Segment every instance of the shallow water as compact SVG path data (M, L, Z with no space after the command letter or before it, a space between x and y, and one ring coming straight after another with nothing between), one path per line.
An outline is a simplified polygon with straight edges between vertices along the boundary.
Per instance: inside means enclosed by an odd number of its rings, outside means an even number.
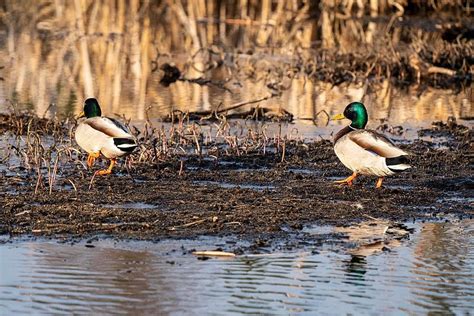
M369 92L365 85L345 85L335 87L325 83L310 82L307 78L295 78L289 84L290 88L281 92L281 96L243 106L228 112L228 114L245 113L257 107L268 109L271 116L278 116L285 111L292 114L298 126L313 125L324 126L327 122L327 115L320 111L325 111L330 115L341 113L346 105L352 101L361 100L366 104L370 116L369 127L375 128L385 119L391 126L404 125L423 127L434 121L441 120L445 121L451 116L461 121L474 115L472 87L455 93L450 90L433 89L408 91L391 87L388 98L385 97L386 91L375 86ZM173 111L198 112L229 108L236 104L260 99L270 95L265 83L248 80L241 80L236 84L229 83L232 90L228 91L212 86L203 86L187 82L177 82L165 88L156 82L154 89L159 92L147 95L144 106L138 106L124 96L118 107L101 101L102 113L109 116L122 115L135 121L141 121L147 118L160 118L168 116ZM83 100L76 100L72 105L69 99L64 99L52 92L42 104L31 108L31 104L19 102L14 108L32 109L39 117L65 116L78 113L82 110ZM12 109L8 102L12 97L5 93L8 83L0 81L0 105L0 112L7 112ZM49 102L53 102L53 106L48 107ZM34 96L28 96L28 100Z
M228 248L225 240L214 238L174 241L167 240L156 243L129 241L114 242L110 240L70 245L49 241L18 241L0 245L0 314L53 313L84 313L221 314L225 313L244 314L267 312L273 314L391 314L425 314L432 311L447 314L469 314L474 308L474 221L417 224L407 225L416 229L409 239L388 246L392 251L375 250L365 257L351 255L361 247L374 248L373 245L361 245L360 240L369 241L367 237L356 239L351 234L345 242L329 235L324 246L314 249L264 255L244 255L229 259L199 260L188 252L192 249L213 249L217 247ZM311 234L325 234L336 230L330 227L314 227L309 230ZM238 245L244 243L237 240L227 240Z
M261 185L257 184L241 183L237 184L231 183L222 182L214 181L197 181L194 183L200 186L217 186L223 188L234 188L249 189L259 191L267 190L271 190L275 189L275 186L269 185Z
M102 207L107 208L111 208L130 209L147 209L154 210L158 208L158 206L156 205L151 204L142 202L128 202L130 203L116 204L103 204Z

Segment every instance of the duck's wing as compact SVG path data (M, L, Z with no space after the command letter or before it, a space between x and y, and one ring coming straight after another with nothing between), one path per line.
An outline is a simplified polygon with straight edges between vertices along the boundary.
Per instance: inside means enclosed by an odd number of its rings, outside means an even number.
M88 125L94 129L110 137L123 137L127 138L132 137L127 128L119 121L115 119L106 117L95 117L84 120L84 124Z
M121 122L118 120L113 118L105 117L107 119L113 122L114 124L125 132L128 133L130 133L129 129Z
M389 158L401 156L408 155L408 153L395 146L393 142L385 136L381 134L371 130L356 130L347 134L348 138L359 146L368 151L370 151L382 157Z

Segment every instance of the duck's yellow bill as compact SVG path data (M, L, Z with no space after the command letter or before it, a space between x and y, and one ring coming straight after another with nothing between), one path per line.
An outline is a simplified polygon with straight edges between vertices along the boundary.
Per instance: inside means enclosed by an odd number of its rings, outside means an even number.
M76 118L77 119L81 119L79 118L85 117L85 114L83 110L82 112L77 115Z
M332 117L332 120L340 120L345 118L344 114L340 113L342 114L338 114Z

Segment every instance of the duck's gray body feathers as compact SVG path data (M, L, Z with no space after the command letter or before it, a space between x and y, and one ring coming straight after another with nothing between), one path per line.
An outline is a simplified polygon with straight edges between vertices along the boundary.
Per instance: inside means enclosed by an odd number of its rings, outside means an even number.
M78 125L75 135L76 142L86 151L89 153L95 153L100 152L107 158L112 159L133 151L137 147L137 143L126 127L123 124L116 120L108 117L97 116L86 119Z
M401 171L409 168L406 157L408 153L398 148L386 137L374 131L362 129L354 129L348 126L335 135L335 142L334 149L336 154L342 163L348 168L354 172L364 175L374 175L380 177L391 175L398 171Z

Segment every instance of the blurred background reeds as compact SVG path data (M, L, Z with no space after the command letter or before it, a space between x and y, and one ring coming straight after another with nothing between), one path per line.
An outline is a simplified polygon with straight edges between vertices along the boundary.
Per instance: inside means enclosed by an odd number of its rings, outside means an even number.
M261 102L261 106L272 109L277 115L288 112L300 118L313 118L318 111L342 107L345 101L365 98L382 111L375 117L385 117L399 113L398 122L406 118L433 119L429 115L439 112L438 118L472 116L472 83L474 47L473 6L472 1L450 0L411 1L405 0L323 0L319 1L235 0L154 0L104 1L82 0L2 0L0 4L0 83L1 110L30 108L39 116L57 115L69 116L78 112L85 97L97 96L107 113L119 113L135 119L163 117L177 109L184 112L209 111L239 102L272 96ZM163 78L174 74L175 78L163 85Z

